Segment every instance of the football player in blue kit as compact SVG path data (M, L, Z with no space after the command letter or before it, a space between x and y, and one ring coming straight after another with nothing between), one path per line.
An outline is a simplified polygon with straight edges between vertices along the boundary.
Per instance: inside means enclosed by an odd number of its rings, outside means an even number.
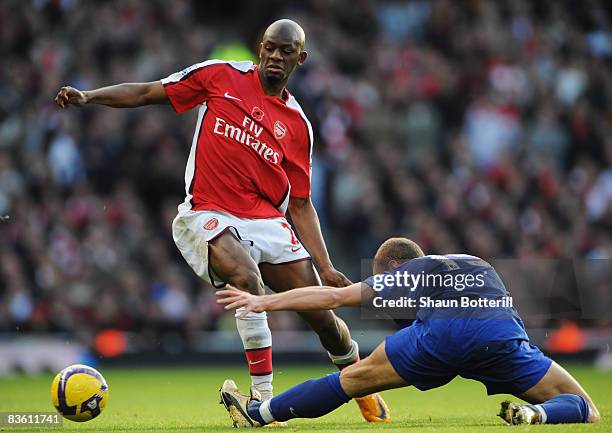
M485 261L477 257L463 254L426 256L415 242L405 238L391 238L383 243L376 253L373 265L373 276L360 283L341 288L325 287L307 287L271 295L255 296L229 286L218 294L226 309L243 307L248 311L335 309L344 306L398 307L406 314L413 314L414 321L386 339L364 360L339 372L302 383L263 403L252 389L250 396L242 395L232 380L226 380L221 389L221 400L229 412L235 426L255 427L296 418L316 418L331 412L351 399L375 392L412 385L422 391L444 386L458 375L483 382L489 394L512 394L528 403L502 402L499 416L509 424L547 424L597 422L601 416L589 395L569 373L531 344L520 317L512 306L509 294L496 271Z

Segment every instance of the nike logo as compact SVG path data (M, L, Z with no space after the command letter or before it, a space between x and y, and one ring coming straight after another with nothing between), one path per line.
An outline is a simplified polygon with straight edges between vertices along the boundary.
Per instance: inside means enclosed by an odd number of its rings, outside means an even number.
M249 365L255 365L263 362L267 359L265 359L265 358L258 361L249 361Z
M301 246L294 248L292 246L291 251L293 253L294 253L300 250L301 248Z
M224 97L241 102L243 101L239 98L235 97L231 95L226 91L224 95Z
M379 399L376 399L378 404L381 411L380 415L378 417L381 419L386 419L387 415L386 411L384 407L380 401Z
M293 416L298 417L300 416L298 415L297 414L294 410L294 408L290 406L289 409L290 412Z

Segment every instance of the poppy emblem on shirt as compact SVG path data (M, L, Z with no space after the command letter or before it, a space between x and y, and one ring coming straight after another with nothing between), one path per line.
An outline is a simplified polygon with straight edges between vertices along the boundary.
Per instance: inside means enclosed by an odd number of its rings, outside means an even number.
M264 112L259 107L255 106L256 107L253 107L251 115L252 118L257 121L261 121L262 120L264 116Z
M285 137L287 130L287 128L281 121L277 120L274 124L274 134L277 139L281 139Z
M205 223L203 227L207 230L213 230L218 227L219 223L217 218L211 218Z

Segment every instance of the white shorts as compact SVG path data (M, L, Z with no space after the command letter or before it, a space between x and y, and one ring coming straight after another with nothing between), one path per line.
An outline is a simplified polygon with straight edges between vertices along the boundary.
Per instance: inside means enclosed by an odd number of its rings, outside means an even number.
M218 288L223 286L225 282L210 268L208 260L208 243L229 230L240 242L253 260L258 264L263 263L278 264L310 259L310 255L299 241L285 218L281 217L266 219L252 219L240 218L221 211L196 211L188 210L179 212L172 224L172 232L174 241L186 261L199 277Z

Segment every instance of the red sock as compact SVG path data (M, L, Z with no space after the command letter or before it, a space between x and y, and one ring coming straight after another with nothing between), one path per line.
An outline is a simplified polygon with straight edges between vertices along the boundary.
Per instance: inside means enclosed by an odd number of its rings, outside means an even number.
M263 376L271 374L273 370L272 365L272 346L255 349L245 349L246 356L249 367L250 376Z

